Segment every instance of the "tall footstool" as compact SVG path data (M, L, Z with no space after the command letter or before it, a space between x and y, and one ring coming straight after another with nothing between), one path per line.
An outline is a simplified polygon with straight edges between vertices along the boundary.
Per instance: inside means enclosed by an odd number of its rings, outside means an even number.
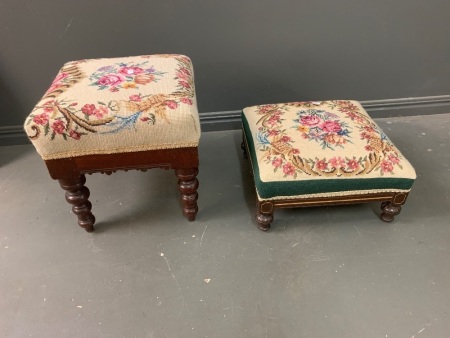
M97 172L109 174L118 170L138 169L144 171L150 168L174 169L177 176L184 214L190 222L194 220L198 211L197 202L198 145L200 136L200 127L196 101L192 63L187 56L170 54L102 59L93 59L68 62L61 69L48 90L27 118L25 124L25 131L46 164L51 177L57 180L66 192L66 201L73 205L73 211L78 217L78 224L89 232L93 231L95 218L91 212L91 204L88 199L90 193L85 185L85 175Z
M411 165L369 116L358 101L334 100L315 102L300 102L262 105L245 108L242 115L243 127L243 150L250 155L257 195L257 222L260 230L268 230L273 220L274 209L280 208L303 207L380 201L382 210L381 219L387 222L393 221L395 215L399 214L416 177L415 171Z

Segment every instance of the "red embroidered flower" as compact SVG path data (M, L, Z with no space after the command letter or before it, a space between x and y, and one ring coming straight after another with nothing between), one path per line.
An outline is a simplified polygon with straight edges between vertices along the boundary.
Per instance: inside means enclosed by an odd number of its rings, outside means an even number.
M124 66L126 67L121 67L118 72L121 74L126 75L135 75L140 74L144 72L144 69L141 68L136 66L130 67Z
M276 158L272 161L272 165L276 167L277 168L281 167L281 166L283 162L281 158Z
M340 157L334 157L330 159L329 162L331 166L337 169L338 168L345 167L345 159Z
M150 120L150 118L148 117L141 117L140 120L144 122L146 122Z
M342 130L341 126L337 121L333 121L330 120L320 123L319 127L323 130L327 132L338 132Z
M281 143L282 142L286 143L291 141L292 140L291 137L285 135L285 137L284 135L281 139Z
M81 109L81 111L85 114L89 115L93 115L96 108L94 104L85 104Z
M176 101L172 100L167 100L166 102L165 100L165 105L169 107L170 109L174 109L178 107L178 105Z
M276 114L273 115L269 118L267 122L272 125L272 126L280 121L280 115Z
M316 161L316 165L315 163L317 169L319 170L323 170L327 169L328 165L328 163L324 160L320 160Z
M370 145L366 145L365 148L365 150L370 151L374 150L373 149Z
M139 102L141 101L141 96L139 95L132 95L128 98L132 101Z
M352 159L347 161L347 167L354 170L355 168L356 170L359 166L359 162L354 159Z
M182 87L186 88L190 88L191 86L188 82L184 81L179 81L179 83Z
M289 176L290 175L294 175L295 173L295 168L292 164L288 163L287 162L284 166L283 164L283 170L284 174Z
M391 154L389 155L388 156L389 160L394 164L399 164L400 162L400 161L398 157Z
M113 87L118 85L124 81L126 80L124 76L119 74L109 74L101 77L97 82L98 85L103 86L111 86Z
M193 101L189 98L181 98L180 101L185 104L192 105L193 103Z
M104 106L99 106L99 108L94 110L93 115L99 119L103 118L103 116L108 114L108 108Z
M46 125L49 120L48 115L45 113L41 113L43 114L35 115L33 118L33 122L39 125Z
M55 133L59 134L63 134L65 130L65 126L62 120L56 120L51 126Z
M70 130L69 135L72 138L76 140L80 140L81 136L81 134L73 130Z
M393 165L390 161L384 160L383 160L380 165L382 171L386 173L394 171L393 170Z
M310 115L309 116L305 116L301 118L301 123L308 126L313 127L311 126L316 126L322 122L322 121L318 116Z
M268 136L274 136L278 135L280 131L279 130L271 129L273 130L268 130Z
M296 148L293 148L292 151L293 154L300 154L300 150Z

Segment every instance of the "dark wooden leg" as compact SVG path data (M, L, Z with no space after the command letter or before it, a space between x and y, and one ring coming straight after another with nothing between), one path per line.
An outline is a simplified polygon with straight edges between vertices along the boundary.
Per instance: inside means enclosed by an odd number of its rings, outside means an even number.
M181 196L181 200L183 209L183 213L189 221L194 221L198 210L197 202L198 196L197 190L199 185L199 183L196 177L198 173L198 168L192 168L188 169L182 169L174 170L178 178L178 186Z
M59 179L60 186L66 191L65 197L67 202L73 205L72 209L75 215L76 214L78 218L78 222L79 226L83 228L88 232L92 232L94 229L95 218L91 211L92 204L88 199L90 195L89 189L84 185L86 181L85 175L81 175L77 178Z
M257 204L257 208L256 219L258 226L259 229L263 231L267 231L269 230L274 218L273 215L273 203L265 201L261 203L258 199Z
M386 201L388 202L383 202L381 205L382 210L381 219L386 222L391 222L394 220L394 216L398 215L399 214L401 210L401 206L397 205L390 201Z

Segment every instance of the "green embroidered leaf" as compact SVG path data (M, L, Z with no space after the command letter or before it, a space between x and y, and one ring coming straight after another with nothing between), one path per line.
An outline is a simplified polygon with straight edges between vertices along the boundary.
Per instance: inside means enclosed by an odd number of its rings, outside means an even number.
M97 100L98 104L103 105L107 106L106 105L104 102L98 101Z
M51 140L54 140L56 135L55 132L52 132L51 136Z
M44 127L44 135L47 136L49 132L50 126L48 122Z
M62 135L65 141L66 140L67 142L67 136L64 132Z

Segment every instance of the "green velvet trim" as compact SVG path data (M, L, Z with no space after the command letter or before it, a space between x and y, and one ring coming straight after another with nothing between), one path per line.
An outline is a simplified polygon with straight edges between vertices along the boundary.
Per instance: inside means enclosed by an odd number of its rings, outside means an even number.
M406 178L394 178L382 177L378 178L356 179L317 179L297 181L285 181L263 182L260 177L260 173L254 144L252 134L247 120L243 112L242 118L244 133L248 146L251 158L256 188L260 198L265 199L282 196L293 196L322 193L341 192L363 190L388 189L409 190L415 180Z

